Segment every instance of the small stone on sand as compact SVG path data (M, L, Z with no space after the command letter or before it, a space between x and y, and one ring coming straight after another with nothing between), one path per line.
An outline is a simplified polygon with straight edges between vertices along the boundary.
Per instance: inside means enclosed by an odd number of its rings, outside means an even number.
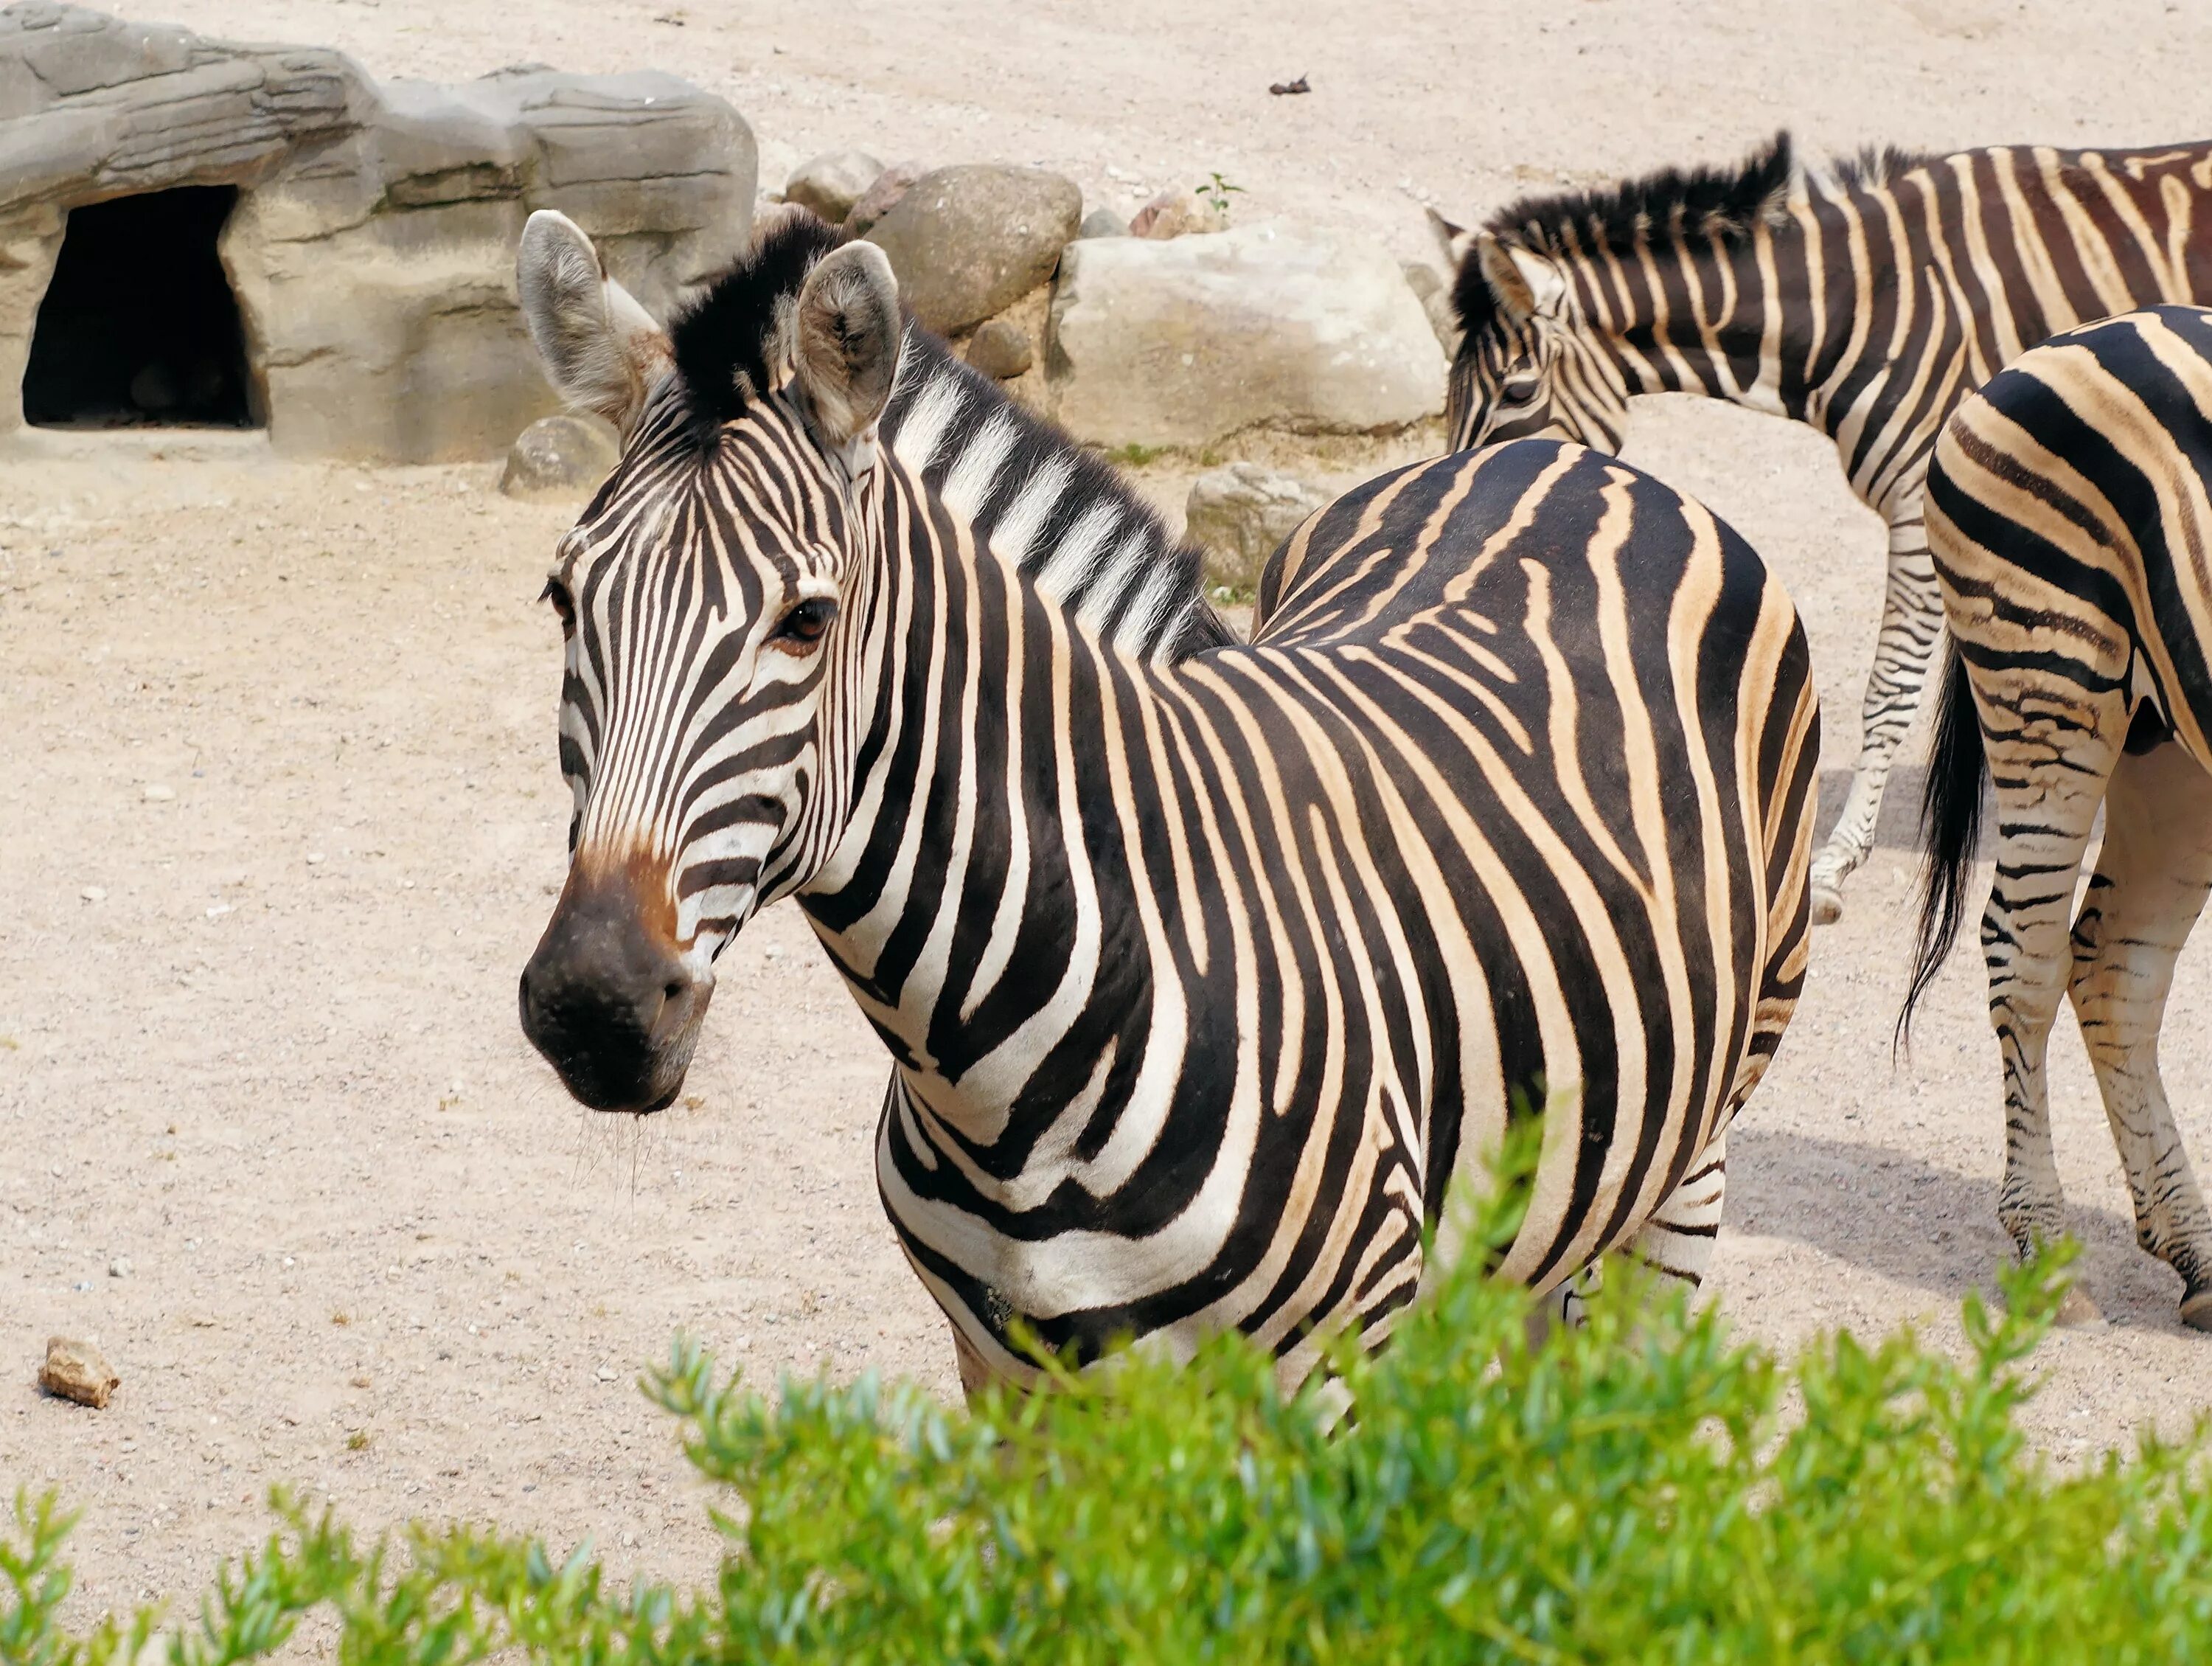
M120 1380L95 1345L88 1342L55 1335L48 1340L46 1359L38 1377L40 1387L50 1395L99 1409L106 1408Z

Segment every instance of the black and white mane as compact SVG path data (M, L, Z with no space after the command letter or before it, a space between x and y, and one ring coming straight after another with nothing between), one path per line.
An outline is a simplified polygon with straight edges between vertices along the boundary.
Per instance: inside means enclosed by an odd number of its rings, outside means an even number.
M1205 598L1200 552L1175 540L1157 513L1103 459L1019 404L908 316L895 392L881 423L884 445L994 551L1104 638L1156 659L1176 660L1234 639ZM678 315L670 331L680 394L703 445L777 381L798 293L811 267L846 239L812 215L797 213L768 229L748 254L703 289Z

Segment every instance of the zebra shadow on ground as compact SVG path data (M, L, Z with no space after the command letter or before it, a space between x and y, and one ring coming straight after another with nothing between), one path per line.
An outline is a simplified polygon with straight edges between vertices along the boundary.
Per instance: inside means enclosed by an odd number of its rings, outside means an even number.
M1727 1218L1733 1231L1798 1242L1888 1280L1930 1292L1953 1307L1972 1288L1994 1291L1997 1269L2010 1256L2010 1240L1996 1219L1995 1180L1971 1177L1888 1148L1781 1130L1765 1130L1740 1121L1729 1131ZM2136 1248L2132 1221L2124 1213L2069 1199L2066 1225L2083 1246L2076 1269L2109 1321L2131 1327L2181 1330L2177 1307L2182 1287L2177 1274Z

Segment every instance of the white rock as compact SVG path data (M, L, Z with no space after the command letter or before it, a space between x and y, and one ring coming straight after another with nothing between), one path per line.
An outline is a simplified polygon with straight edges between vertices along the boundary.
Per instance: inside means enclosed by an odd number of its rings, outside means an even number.
M1306 432L1377 432L1401 428L1441 411L1448 367L1433 330L1395 261L1369 244L1263 226L1162 242L1137 238L1081 240L1065 249L1046 354L1054 414L1079 439L1110 447L1203 444L1246 428L1267 426Z
M111 1261L108 1268L109 1277L116 1279L125 1279L131 1276L135 1269L129 1257L118 1256Z
M1328 494L1287 473L1249 462L1240 462L1200 476L1191 488L1186 508L1186 537L1205 550L1208 583L1253 590L1271 553L1310 515L1330 502Z
M841 223L872 184L884 172L884 164L866 153L851 149L822 153L808 159L792 173L784 190L785 200L806 207L831 225Z
M143 798L147 801L157 802L173 800L176 795L173 788L161 783L148 783L143 787Z
M89 903L100 903L106 899L107 893L104 887L97 885L87 885L81 890L80 895L82 900Z

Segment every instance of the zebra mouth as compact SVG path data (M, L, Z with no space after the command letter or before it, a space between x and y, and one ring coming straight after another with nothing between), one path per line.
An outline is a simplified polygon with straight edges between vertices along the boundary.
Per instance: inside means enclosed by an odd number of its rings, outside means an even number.
M714 987L714 972L678 953L629 883L574 874L518 984L518 1010L522 1029L577 1102L607 1114L651 1115L669 1107L680 1094Z

